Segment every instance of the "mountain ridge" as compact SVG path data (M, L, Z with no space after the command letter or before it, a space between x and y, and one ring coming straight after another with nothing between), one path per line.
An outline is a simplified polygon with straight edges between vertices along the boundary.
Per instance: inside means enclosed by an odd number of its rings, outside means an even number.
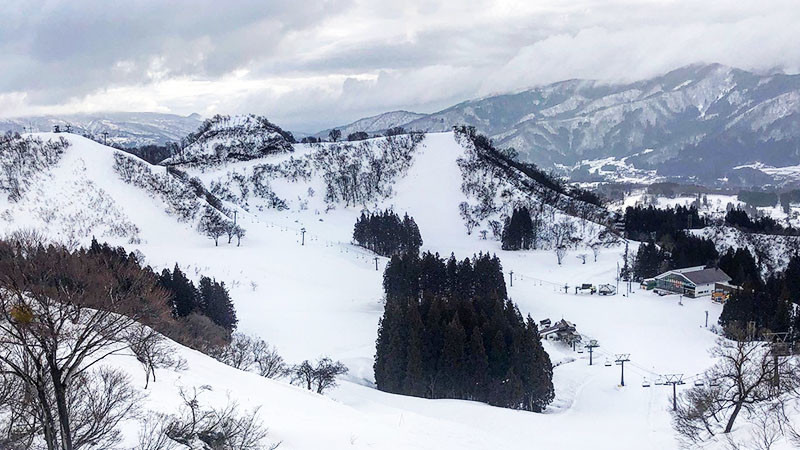
M108 132L107 143L127 147L137 147L147 145L162 145L168 142L178 142L192 132L196 131L203 121L203 117L196 113L185 116L173 114L149 112L101 112L97 113L87 113L35 116L12 118L0 118L0 131L22 132L51 132L56 124L61 127L71 125L74 133L91 135L100 140L103 132Z
M445 131L456 125L471 125L492 138L499 147L514 147L524 160L548 167L580 165L585 160L595 160L609 157L627 158L638 168L656 170L662 176L693 178L709 181L725 176L737 165L759 162L776 166L800 164L800 75L775 74L763 75L718 64L686 66L647 80L613 84L581 79L566 80L513 93L495 95L466 101L396 126L423 131Z

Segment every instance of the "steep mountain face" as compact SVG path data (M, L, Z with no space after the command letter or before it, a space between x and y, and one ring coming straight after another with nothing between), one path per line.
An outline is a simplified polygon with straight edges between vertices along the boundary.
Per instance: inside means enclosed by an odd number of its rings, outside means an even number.
M188 134L196 130L202 123L202 118L197 114L192 114L188 116L144 112L140 113L132 113L122 112L116 113L77 114L58 116L47 116L0 119L0 132L10 131L22 133L27 131L42 132L52 131L55 125L62 127L69 124L75 134L90 134L103 141L102 133L107 132L107 144L116 144L125 147L133 147L147 145L162 145L167 142L178 142Z
M499 147L514 147L525 160L546 166L561 165L574 166L585 160L597 160L610 157L622 159L640 169L657 169L661 176L693 176L703 180L712 180L725 176L734 166L757 162L779 167L800 163L800 75L762 75L719 65L685 67L655 78L628 84L609 85L594 81L574 80L561 82L513 94L495 96L465 102L435 113L399 125L409 129L428 131L445 131L458 124L472 125L491 137Z
M280 153L292 152L294 139L291 133L285 131L265 118L253 115L239 116L227 116L217 115L203 122L199 129L185 137L186 145L181 149L180 153L162 162L167 165L209 165L218 164L228 161L244 161Z
M337 128L342 132L342 136L346 138L348 134L361 131L372 134L379 133L394 127L403 125L425 117L425 114L417 113L406 111L393 111L361 119L346 125ZM326 138L330 130L329 128L314 135L318 137Z

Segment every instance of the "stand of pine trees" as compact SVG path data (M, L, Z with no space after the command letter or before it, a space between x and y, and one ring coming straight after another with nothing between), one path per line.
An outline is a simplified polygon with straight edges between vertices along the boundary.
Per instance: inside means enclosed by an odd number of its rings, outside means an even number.
M501 238L502 250L527 250L533 248L534 238L534 227L529 210L525 207L513 210L512 216L505 221L502 232Z
M650 278L671 269L697 266L713 266L717 263L719 255L714 244L711 240L691 235L681 230L674 230L660 235L657 241L650 239L639 246L632 268L634 279L640 281L645 278Z
M382 391L428 398L452 398L479 401L498 406L540 412L554 399L551 361L541 344L536 324L530 317L524 318L508 297L499 258L482 254L459 262L452 256L447 260L426 252L420 256L414 253L393 256L384 274L385 311L379 327L374 368L377 387Z
M726 225L735 227L747 233L758 233L780 235L790 235L795 236L800 235L800 230L790 226L785 227L769 216L765 216L758 218L752 220L746 211L738 208L734 208L727 212L724 221Z
M369 214L362 213L355 225L353 239L357 245L364 247L378 254L387 257L404 252L418 253L423 241L418 227L413 218L405 214L402 220L397 214L390 210Z
M736 324L743 329L748 329L748 324L753 322L756 331L767 330L774 332L790 332L789 340L793 342L800 340L800 256L796 255L791 258L785 271L770 275L765 281L759 275L759 270L756 260L747 249L728 250L720 259L719 267L732 277L732 283L741 286L741 290L733 294L724 306L719 321L723 327Z
M164 306L164 318L156 322L143 322L157 331L184 345L203 351L228 344L232 333L237 324L236 310L224 284L204 276L200 279L199 290L194 284L180 269L177 264L173 270L165 269L159 274L141 263L140 257L133 253L129 253L122 247L112 247L93 238L89 249L76 251L68 258L74 258L76 264L85 264L80 258L97 259L116 273L137 273L142 279L152 279L153 284L157 287L166 302ZM122 285L131 285L135 283L127 282Z
M175 318L186 317L194 313L202 314L210 319L215 324L230 332L235 329L238 322L232 301L224 284L205 276L201 277L198 289L191 280L187 278L176 263L174 270L164 269L159 278L159 284L171 294L171 304Z
M650 239L659 239L661 235L671 234L678 230L704 228L707 222L699 214L697 208L693 206L689 207L679 206L672 208L659 209L651 205L645 208L640 206L626 208L624 217L625 223L625 234L627 238L639 241L646 241Z

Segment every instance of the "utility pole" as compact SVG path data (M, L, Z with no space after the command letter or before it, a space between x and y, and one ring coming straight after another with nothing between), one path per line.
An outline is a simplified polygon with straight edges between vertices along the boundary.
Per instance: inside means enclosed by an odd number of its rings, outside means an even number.
M705 328L708 328L708 323L709 311L707 310L705 310Z
M107 138L109 134L108 131L104 131L101 133L104 139L104 145L107 145Z
M514 273L512 269L509 273L510 277L510 287L513 287L513 273Z
M378 257L374 257L375 264L375 268L377 272L378 270L378 262L379 258Z
M677 393L676 386L685 384L682 379L683 379L683 374L667 374L662 376L663 382L659 384L668 385L672 385L673 391L673 411L677 411Z
M302 234L301 246L305 245L304 244L304 238L306 231L306 230L304 227L300 230Z
M631 355L629 354L617 354L615 355L616 361L615 359L616 364L621 366L621 386L625 387L624 380L624 363L630 361L629 356Z
M588 350L590 357L589 365L591 366L593 363L593 349L600 346L599 345L596 339L591 339L587 345L584 346L588 349Z

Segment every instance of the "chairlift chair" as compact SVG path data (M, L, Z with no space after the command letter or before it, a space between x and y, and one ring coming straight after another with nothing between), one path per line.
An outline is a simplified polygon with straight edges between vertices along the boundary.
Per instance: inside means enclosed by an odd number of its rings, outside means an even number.
M704 386L704 382L705 381L698 379L694 381L694 386L699 387L700 387Z
M650 380L644 379L642 383L642 387L650 387L651 385L649 381Z
M604 366L607 367L613 366L612 365L612 364L610 360L605 360Z

